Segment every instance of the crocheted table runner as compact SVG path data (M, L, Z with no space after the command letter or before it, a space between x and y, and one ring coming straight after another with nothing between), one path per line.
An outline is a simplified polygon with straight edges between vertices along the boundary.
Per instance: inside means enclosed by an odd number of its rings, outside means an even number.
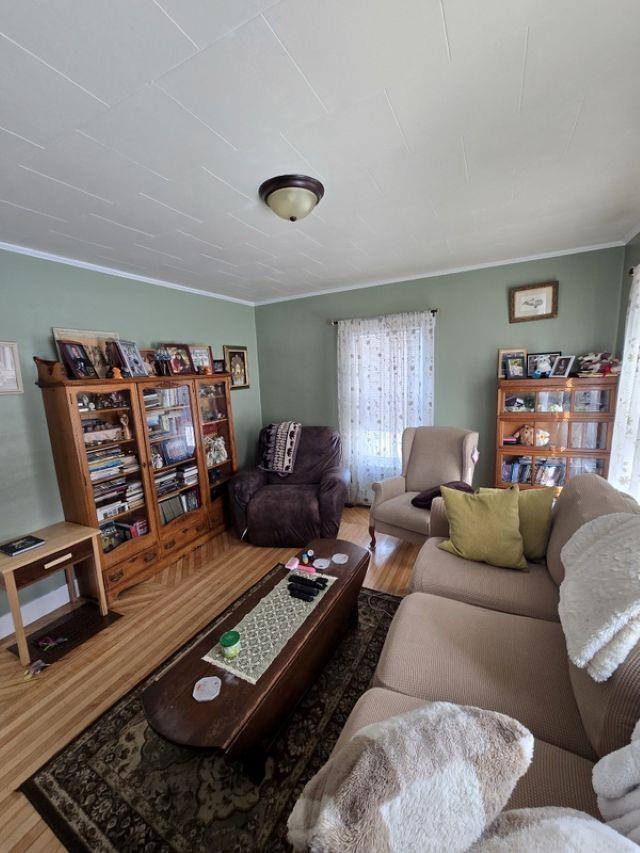
M263 675L289 640L301 626L318 604L336 579L335 577L318 573L313 577L326 577L328 581L326 588L320 592L312 602L290 597L287 586L288 577L283 578L234 628L240 633L241 651L235 659L227 660L223 655L218 643L202 658L253 684Z

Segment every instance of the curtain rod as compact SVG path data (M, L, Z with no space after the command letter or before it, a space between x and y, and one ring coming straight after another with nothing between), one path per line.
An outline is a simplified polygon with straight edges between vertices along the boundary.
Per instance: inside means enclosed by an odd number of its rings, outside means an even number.
M341 321L337 320L326 320L327 324L333 326L335 326ZM436 316L438 313L439 309L435 308L431 308L433 309L426 309L433 315L431 316Z

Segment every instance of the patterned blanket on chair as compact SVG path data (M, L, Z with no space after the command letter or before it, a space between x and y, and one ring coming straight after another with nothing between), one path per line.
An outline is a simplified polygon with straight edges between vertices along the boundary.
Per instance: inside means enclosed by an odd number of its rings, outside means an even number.
M293 472L302 426L299 422L281 422L270 424L263 430L259 466L262 469L285 477Z

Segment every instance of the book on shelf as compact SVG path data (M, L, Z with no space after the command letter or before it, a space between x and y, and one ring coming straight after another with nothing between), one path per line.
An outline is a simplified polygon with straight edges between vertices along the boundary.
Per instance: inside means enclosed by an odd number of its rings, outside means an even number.
M511 457L503 459L501 473L502 481L509 483L519 483L526 484L531 482L532 460L532 456L522 456L520 457Z
M139 519L132 522L115 522L115 526L118 531L122 532L126 540L140 537L148 533L148 525L146 519Z
M13 540L6 542L0 546L0 551L9 556L16 556L36 548L44 544L44 540L38 537L31 535L20 537Z
M538 459L534 479L534 484L545 486L556 486L564 484L566 477L566 464L565 460L558 458Z

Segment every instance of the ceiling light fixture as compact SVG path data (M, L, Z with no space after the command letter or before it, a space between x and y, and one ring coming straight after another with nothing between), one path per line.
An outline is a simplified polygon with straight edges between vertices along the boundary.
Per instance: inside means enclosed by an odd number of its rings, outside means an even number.
M259 191L260 198L280 217L294 222L305 217L312 211L322 198L324 194L324 188L321 182L313 178L303 175L283 175L269 179L261 184Z

